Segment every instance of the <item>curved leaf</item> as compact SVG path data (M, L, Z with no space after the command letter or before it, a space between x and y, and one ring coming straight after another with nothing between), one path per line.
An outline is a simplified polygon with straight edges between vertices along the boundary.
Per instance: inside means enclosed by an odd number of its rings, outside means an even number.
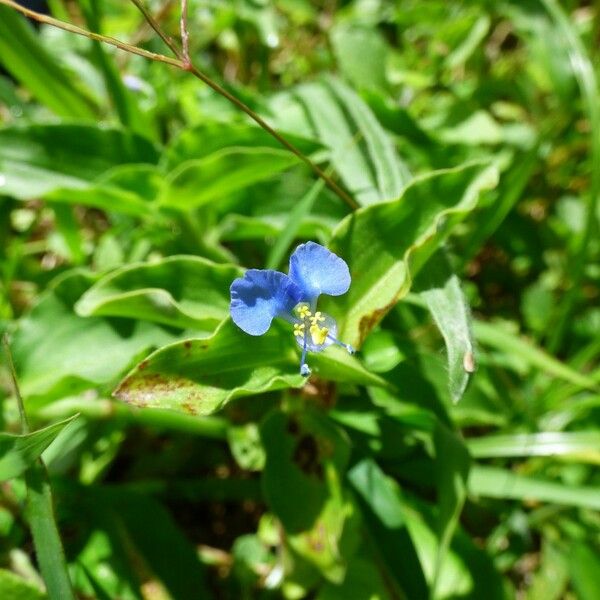
M74 307L80 316L112 316L127 317L155 322L182 328L193 328L202 330L213 329L229 315L229 286L234 279L242 274L242 270L234 266L217 264L202 258L190 256L175 256L148 263L131 264L113 271L96 282L80 299Z
M110 168L127 163L156 163L158 159L157 149L145 139L116 128L100 128L95 125L63 124L34 124L0 129L0 172L3 176L2 193L24 199L36 197L58 188L83 188Z
M140 363L121 383L114 393L117 398L138 406L180 410L192 414L205 415L213 413L235 398L254 395L273 390L303 386L307 380L299 374L299 350L288 324L274 323L265 335L257 337L247 335L228 319L209 338L184 340L162 347ZM310 356L309 361L315 374L329 380L375 386L389 386L384 380L368 372L355 357L332 347L323 352Z
M481 192L496 185L497 169L485 163L472 163L458 168L437 171L415 180L405 188L399 199L360 209L342 221L334 233L331 248L350 265L352 284L348 293L336 300L336 305L332 308L340 317L340 338L359 348L367 335L385 315L409 290L413 277L440 245L458 222L476 206Z
M158 199L162 205L183 210L191 210L245 188L251 185L272 177L278 173L298 163L298 159L288 151L271 148L240 148L232 147L214 153L204 158L187 161L171 172Z

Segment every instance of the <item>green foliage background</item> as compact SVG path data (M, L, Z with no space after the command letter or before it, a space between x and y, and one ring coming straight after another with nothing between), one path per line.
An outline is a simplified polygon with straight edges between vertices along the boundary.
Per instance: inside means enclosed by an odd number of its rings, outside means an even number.
M596 599L600 588L600 262L600 111L597 81L599 18L597 3L548 0L428 1L189 0L190 57L197 68L264 119L332 178L351 199L350 206L305 164L225 98L187 72L47 25L35 27L3 1L0 10L0 329L8 333L29 426L20 418L8 360L0 368L0 598L31 599L276 599L356 600L481 598ZM345 297L321 299L320 307L336 317L341 338L360 349L354 357L335 347L309 358L314 374L307 383L298 373L299 353L289 326L279 322L263 337L246 336L229 319L229 284L247 268L286 268L287 258L298 242L311 239L329 247L347 261L354 281ZM133 3L113 0L49 0L51 16L159 54L171 54ZM146 5L167 34L179 45L180 3L151 1Z

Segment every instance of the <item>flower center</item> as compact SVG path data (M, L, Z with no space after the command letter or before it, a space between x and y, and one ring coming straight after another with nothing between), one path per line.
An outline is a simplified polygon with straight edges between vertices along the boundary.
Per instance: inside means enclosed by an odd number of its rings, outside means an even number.
M332 336L334 336L337 328L335 320L330 316L320 311L312 313L309 306L305 304L301 304L296 307L295 311L301 321L294 324L294 335L298 343L302 348L306 344L308 350L317 352L334 343Z
M307 351L318 352L333 344L336 344L345 348L350 354L354 354L354 349L349 345L342 342L336 339L337 331L337 324L334 318L327 314L319 311L312 312L309 305L303 303L295 307L294 311L297 316L294 320L294 328L293 332L297 343L302 349L301 367L300 371L302 375L306 376L310 375L310 369L305 361Z

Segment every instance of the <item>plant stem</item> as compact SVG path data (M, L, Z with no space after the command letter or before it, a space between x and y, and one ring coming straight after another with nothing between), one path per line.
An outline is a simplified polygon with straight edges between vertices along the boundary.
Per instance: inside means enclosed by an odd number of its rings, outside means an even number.
M0 0L0 4L8 6L30 18L44 24L50 25L87 38L112 45L124 51L173 66L190 73L226 99L247 115L266 131L283 146L309 167L319 178L323 179L328 187L337 195L353 210L359 207L358 203L316 164L293 144L280 134L261 117L248 106L197 68L189 59L188 52L187 16L181 19L181 27L185 34L182 38L184 45L184 52L180 51L170 37L165 34L159 25L140 0L131 0L140 11L149 24L176 56L175 58L151 52L108 36L101 35L26 8L11 0ZM184 0L182 8L187 8L187 4Z
M315 163L272 127L247 105L197 68L193 63L189 55L189 35L187 29L187 0L182 0L182 9L180 23L183 47L183 52L179 49L169 36L165 34L160 25L152 16L141 0L131 0L140 11L149 24L174 54L182 66L180 68L189 72L246 114L273 137L283 146L311 168L316 175L353 210L358 208L358 203Z
M121 41L111 37L91 32L74 25L34 11L26 8L17 3L12 0L0 0L0 4L8 6L30 18L41 23L53 26L63 30L114 46L122 50L153 60L183 69L183 65L181 61L159 54L151 52Z
M21 431L24 435L30 432L29 424L25 410L23 401L18 384L16 371L9 343L8 334L4 332L2 339L3 347L9 369L20 417Z
M55 518L52 494L47 472L43 460L39 457L25 473L25 481L27 489L27 517L32 535L37 558L50 600L75 600L69 576L63 548ZM3 334L3 345L8 364L14 391L20 413L22 433L26 434L30 431L7 334Z

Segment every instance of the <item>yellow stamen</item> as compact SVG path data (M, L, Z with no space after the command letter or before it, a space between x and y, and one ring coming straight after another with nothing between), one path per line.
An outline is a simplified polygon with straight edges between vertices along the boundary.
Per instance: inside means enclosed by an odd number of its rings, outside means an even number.
M320 328L317 324L313 324L309 330L312 338L313 344L318 345L323 345L328 335L329 329L324 327Z
M303 323L301 324L294 324L294 329L293 334L298 337L303 336L304 334L305 325Z
M300 318L303 319L313 316L310 310L308 305L300 305L298 308L298 313Z
M312 325L317 325L319 321L320 322L321 322L325 321L325 317L323 317L321 312L317 311L310 319Z

